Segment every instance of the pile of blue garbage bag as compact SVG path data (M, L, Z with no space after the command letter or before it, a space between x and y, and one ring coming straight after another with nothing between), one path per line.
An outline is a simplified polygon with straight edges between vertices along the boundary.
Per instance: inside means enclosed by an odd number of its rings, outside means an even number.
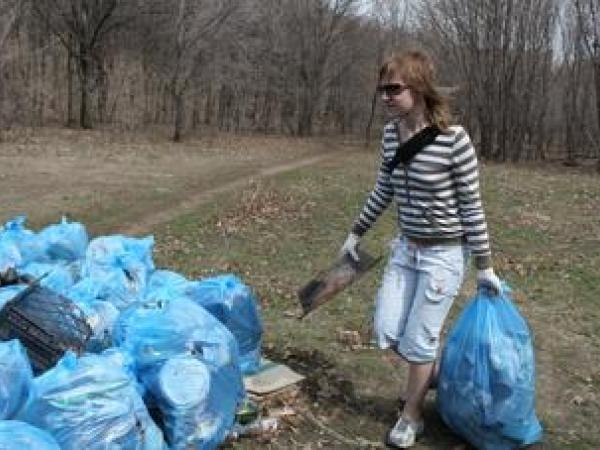
M14 417L27 399L30 393L33 377L32 370L28 359L24 349L18 340L13 340L0 343L0 421Z
M49 433L27 423L15 420L2 420L0 423L0 447L4 450L61 450L57 442Z
M83 224L64 220L36 232L26 228L24 217L17 217L0 228L0 273L13 269L74 302L83 312L92 333L84 354L66 353L55 366L34 377L25 349L18 340L0 342L0 448L55 450L87 449L142 450L214 449L225 440L234 423L236 410L245 396L242 377L259 369L262 325L258 303L253 291L232 273L191 281L179 273L155 268L152 255L154 242L152 237L137 238L120 235L102 236L90 239ZM21 283L0 287L0 310L27 286Z

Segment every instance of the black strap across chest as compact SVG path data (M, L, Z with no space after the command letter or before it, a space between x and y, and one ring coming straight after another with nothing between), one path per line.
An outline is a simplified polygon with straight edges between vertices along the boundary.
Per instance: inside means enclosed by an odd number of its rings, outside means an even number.
M437 126L433 125L424 128L398 147L392 160L384 164L391 173L400 163L407 165L414 157L414 156L424 148L432 143L441 132L441 131ZM398 135L398 142L400 142L400 137L398 127L396 123L396 131Z

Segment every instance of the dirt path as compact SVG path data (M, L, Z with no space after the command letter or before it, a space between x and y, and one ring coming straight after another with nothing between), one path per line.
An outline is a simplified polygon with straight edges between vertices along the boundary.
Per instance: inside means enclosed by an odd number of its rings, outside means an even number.
M117 135L107 131L73 132L61 129L40 129L33 135L20 141L0 143L0 224L18 215L26 215L28 228L36 230L58 221L64 216L71 220L83 223L93 236L116 233L146 233L154 226L189 211L213 198L215 194L230 191L243 186L252 178L264 178L315 163L340 150L356 149L356 143L351 141L319 139L297 139L273 136L246 136L218 135L201 138L177 145L144 135Z
M234 181L224 183L198 193L194 193L177 204L164 210L150 212L146 215L116 231L125 234L140 234L149 232L155 226L173 219L181 215L194 210L199 206L210 200L217 194L234 190L247 184L249 180L268 177L283 173L318 163L332 157L331 153L317 156L307 157L261 169L240 178Z

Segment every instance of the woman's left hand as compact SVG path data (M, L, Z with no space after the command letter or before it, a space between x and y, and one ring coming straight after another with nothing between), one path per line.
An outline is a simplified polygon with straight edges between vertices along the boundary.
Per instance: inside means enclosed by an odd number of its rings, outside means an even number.
M478 270L477 275L477 281L478 287L483 287L491 289L497 296L501 291L501 281L495 273L493 269L491 267L482 270Z

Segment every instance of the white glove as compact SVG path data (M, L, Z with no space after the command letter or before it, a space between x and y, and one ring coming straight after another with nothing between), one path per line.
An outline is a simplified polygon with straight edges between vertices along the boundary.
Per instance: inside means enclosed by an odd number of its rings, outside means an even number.
M351 232L346 239L344 243L339 252L339 257L343 257L345 254L349 254L352 259L358 262L359 261L359 257L357 252L357 248L360 240L359 236Z
M497 296L501 291L501 282L497 275L493 272L495 271L491 267L483 270L478 270L477 275L477 281L478 287L485 287L491 289Z

